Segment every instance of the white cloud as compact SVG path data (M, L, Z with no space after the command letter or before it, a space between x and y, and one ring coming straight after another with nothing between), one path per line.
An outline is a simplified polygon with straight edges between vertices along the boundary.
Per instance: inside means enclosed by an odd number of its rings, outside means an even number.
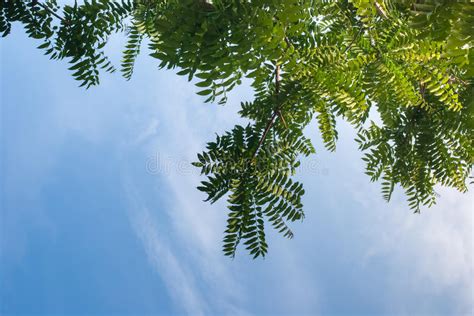
M447 293L455 293L457 304L453 309L462 314L471 314L474 310L474 300L473 296L474 284L473 249L473 193L464 194L443 188L438 191L442 194L438 199L438 204L430 209L426 209L420 214L412 214L407 210L406 203L401 199L391 202L395 205L391 207L384 206L378 199L369 198L369 203L376 212L371 212L373 217L369 223L371 228L367 230L368 238L372 243L367 249L365 256L365 263L378 258L382 258L392 266L388 271L392 295L388 304L393 305L394 309L403 308L403 303L412 292L423 292L429 297L443 296Z
M145 129L141 131L139 135L136 138L136 143L138 144L152 137L157 135L158 131L159 124L159 120L156 118L151 118L149 123Z
M236 315L245 313L239 305L244 299L242 287L233 277L233 273L224 264L230 261L223 256L220 250L222 232L224 225L224 214L202 202L203 195L195 189L200 180L196 171L190 164L198 151L202 150L206 134L214 135L214 130L231 121L228 111L216 111L216 105L203 105L200 98L192 94L182 94L192 85L179 78L169 74L158 73L158 79L146 81L151 85L161 87L157 90L147 89L157 93L150 96L156 102L147 101L147 108L137 108L130 116L144 129L135 131L135 136L127 144L131 148L144 152L143 169L152 158L158 169L154 170L157 181L166 181L166 190L171 193L164 199L160 222L164 221L175 238L164 241L159 227L153 224L153 217L146 205L134 206L130 213L133 224L144 245L156 271L162 275L178 305L188 306L188 312L193 310ZM144 199L137 198L138 194L130 194L135 204L145 204ZM181 281L171 281L171 276L176 273L185 275ZM126 182L127 191L133 191L133 182L129 178ZM184 283L183 287L174 288L173 283ZM161 133L155 133L159 124ZM158 186L155 190L164 189ZM184 259L179 262L178 257ZM181 297L184 292L186 298ZM184 279L193 281L184 282Z
M168 288L170 294L178 305L184 309L187 314L198 315L202 315L206 314L207 307L195 284L195 280L191 272L187 270L183 263L179 261L171 249L169 245L166 244L164 236L161 236L154 217L147 207L143 205L142 201L133 189L133 184L124 179L125 186L131 206L129 214L133 229L143 244L150 263L163 280Z

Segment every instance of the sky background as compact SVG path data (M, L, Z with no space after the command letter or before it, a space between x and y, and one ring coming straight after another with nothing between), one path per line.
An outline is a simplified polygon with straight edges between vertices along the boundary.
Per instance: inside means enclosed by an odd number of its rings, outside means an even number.
M353 128L339 122L340 138L336 153L327 153L321 144L316 122L309 126L307 133L314 141L318 154L303 161L297 177L305 184L305 221L292 224L296 237L289 241L268 229L269 253L265 259L252 260L241 248L234 261L222 255L221 246L227 210L223 201L212 205L202 202L204 195L195 188L202 179L190 164L208 141L242 121L237 114L240 101L252 100L252 91L244 86L233 92L227 105L204 104L195 87L173 71L158 70L156 61L144 54L139 57L133 79L127 83L119 74L101 76L102 84L85 91L72 79L65 63L51 61L34 48L40 44L26 37L16 24L11 36L0 40L1 67L0 184L0 314L75 315L279 315L472 315L474 306L473 289L473 193L462 194L441 188L438 205L417 215L411 212L399 187L389 205L382 200L379 184L370 183L355 142ZM115 61L120 59L117 53L123 46L123 38L114 37L109 46Z

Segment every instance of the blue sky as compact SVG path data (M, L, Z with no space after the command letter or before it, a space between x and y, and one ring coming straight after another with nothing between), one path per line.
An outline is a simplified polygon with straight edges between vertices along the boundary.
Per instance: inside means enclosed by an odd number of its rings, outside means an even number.
M86 90L78 88L64 63L50 61L34 48L37 44L24 36L17 26L10 37L1 40L1 121L0 314L5 315L35 314L40 315L181 315L468 315L473 313L473 195L440 188L437 206L415 215L408 208L399 189L389 205L381 199L379 184L370 183L353 139L354 130L340 122L340 139L336 153L327 153L321 145L316 124L311 125L306 133L314 139L318 154L303 161L298 177L305 183L305 222L294 223L295 239L287 240L269 230L269 255L263 260L253 260L241 250L233 261L221 254L221 242L226 216L225 203L210 205L202 202L204 195L195 189L201 179L190 163L210 139L241 121L237 115L239 101L252 99L252 90L243 86L232 93L227 106L204 104L195 87L170 71L158 70L156 61L145 55L140 56L133 79L127 83L119 74L102 76L102 85ZM124 40L116 37L109 44L116 62Z

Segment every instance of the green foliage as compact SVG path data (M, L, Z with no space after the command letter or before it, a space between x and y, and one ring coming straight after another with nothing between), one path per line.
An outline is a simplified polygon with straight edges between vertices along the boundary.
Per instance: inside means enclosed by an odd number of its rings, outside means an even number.
M286 223L290 221L302 220L304 216L301 200L304 191L301 184L291 179L299 163L297 159L299 154L308 155L315 151L308 139L301 135L293 135L289 132L285 131L278 135L269 135L264 146L258 149L258 144L265 130L249 125L245 127L237 126L231 131L222 136L218 136L215 142L209 143L207 147L208 151L198 155L198 162L192 163L197 167L201 168L201 173L208 176L208 180L203 182L199 189L208 195L207 201L213 203L228 193L229 213L228 224L224 239L224 251L226 255L234 256L238 244L243 239L247 249L256 257L260 255L264 256L267 250L264 229L264 218L277 230L286 237L293 238L293 233Z
M421 31L419 35L420 38L431 38L444 43L444 54L452 58L454 62L460 66L465 66L471 76L474 74L474 66L472 63L472 50L470 46L474 35L474 7L470 1L439 1L432 0L413 4L412 9L412 13L411 25Z
M88 87L99 84L99 70L102 69L107 72L114 72L115 68L110 62L103 49L107 42L108 37L113 33L124 31L124 19L132 12L133 4L130 0L125 0L118 2L103 0L96 0L86 1L82 4L66 5L59 7L56 0L47 1L43 3L38 1L24 1L15 0L11 1L2 1L0 11L0 32L5 36L11 32L11 22L22 22L28 36L43 42L37 47L44 51L50 58L58 60L67 59L70 64L69 70L73 72L72 76L84 86Z
M202 0L142 0L114 2L96 0L59 8L55 1L39 2L3 1L0 13L0 30L5 36L9 34L12 22L22 23L28 35L41 41L40 48L53 59L69 59L75 78L88 87L99 82L98 65L110 72L114 70L102 49L113 32L125 32L128 37L122 61L122 71L125 78L131 77L135 60L145 38L151 56L158 59L160 68L177 69L177 74L196 80L200 95L208 102L226 103L226 93L247 78L255 91L255 101L242 103L240 115L250 121L246 127L237 126L210 143L194 164L207 179L197 188L204 192L211 204L226 196L229 210L227 228L224 235L224 254L233 257L241 241L253 258L267 254L264 226L269 224L286 237L292 238L291 222L304 219L302 200L303 186L293 179L301 157L315 152L310 140L303 135L303 129L317 123L326 149L335 151L337 138L336 121L341 118L351 123L358 131L356 140L364 154L367 174L372 181L381 181L383 198L389 201L397 185L406 191L409 206L418 213L423 205L430 206L435 203L437 185L444 185L465 192L474 160L474 117L473 84L474 4L467 1L429 0L355 0L345 1L311 0L251 1L223 0L206 1Z
M130 80L132 76L135 60L140 52L140 48L143 38L144 23L134 21L133 25L129 29L128 41L126 45L126 49L123 53L123 58L121 66L121 70L124 77L128 80Z

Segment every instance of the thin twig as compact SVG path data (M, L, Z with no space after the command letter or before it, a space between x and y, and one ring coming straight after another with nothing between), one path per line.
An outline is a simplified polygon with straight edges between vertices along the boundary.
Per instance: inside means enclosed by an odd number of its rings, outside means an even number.
M282 113L281 110L278 110L277 113L279 117L282 121L282 122L286 129L287 127L288 129L288 126L285 119L284 118Z
M279 96L280 84L279 77L280 73L280 69L279 65L277 65L276 74L276 91L277 97ZM284 123L285 128L288 128L288 126L279 107L278 106L277 111L278 115L282 121L283 125ZM292 45L287 36L285 35L284 39L287 46L284 51L286 54L286 52L290 47Z
M277 115L284 121L279 108L279 104L277 104L276 108L275 108L269 121L268 121L264 131L260 139L256 149L253 155L253 159L255 157L258 152L259 149L262 145L269 131L273 125L276 117ZM280 91L280 65L278 64L276 65L275 74L275 91L277 102L278 102L279 95Z
M388 18L387 14L381 5L376 1L374 2L377 13L382 16L382 17L386 19Z
M275 93L277 98L278 98L280 91L280 66L277 61L276 63L275 76Z
M260 139L256 149L253 155L253 159L255 157L258 152L259 149L263 143L266 137L266 136L273 125L275 119L278 113L278 111L274 111L269 121L268 122L263 134L262 133L262 137Z
M33 0L33 5L37 5L36 4L40 6L45 10L60 20L65 23L68 23L68 21L56 13L47 6L45 4L41 3L36 0L34 2Z
M285 121L281 112L280 105L278 101L280 94L280 67L277 63L275 73L275 92L277 101L277 105L276 112L279 117L282 121L286 128L287 128L287 126L286 121Z
M356 35L352 40L348 47L344 50L344 54L349 50L359 37L361 34L363 30L363 29L361 26L360 29L358 33Z
M448 79L448 83L452 84L452 83L456 82L460 83L465 86L469 85L467 84L469 83L465 81L460 78L458 78L454 76L450 76L449 81Z

